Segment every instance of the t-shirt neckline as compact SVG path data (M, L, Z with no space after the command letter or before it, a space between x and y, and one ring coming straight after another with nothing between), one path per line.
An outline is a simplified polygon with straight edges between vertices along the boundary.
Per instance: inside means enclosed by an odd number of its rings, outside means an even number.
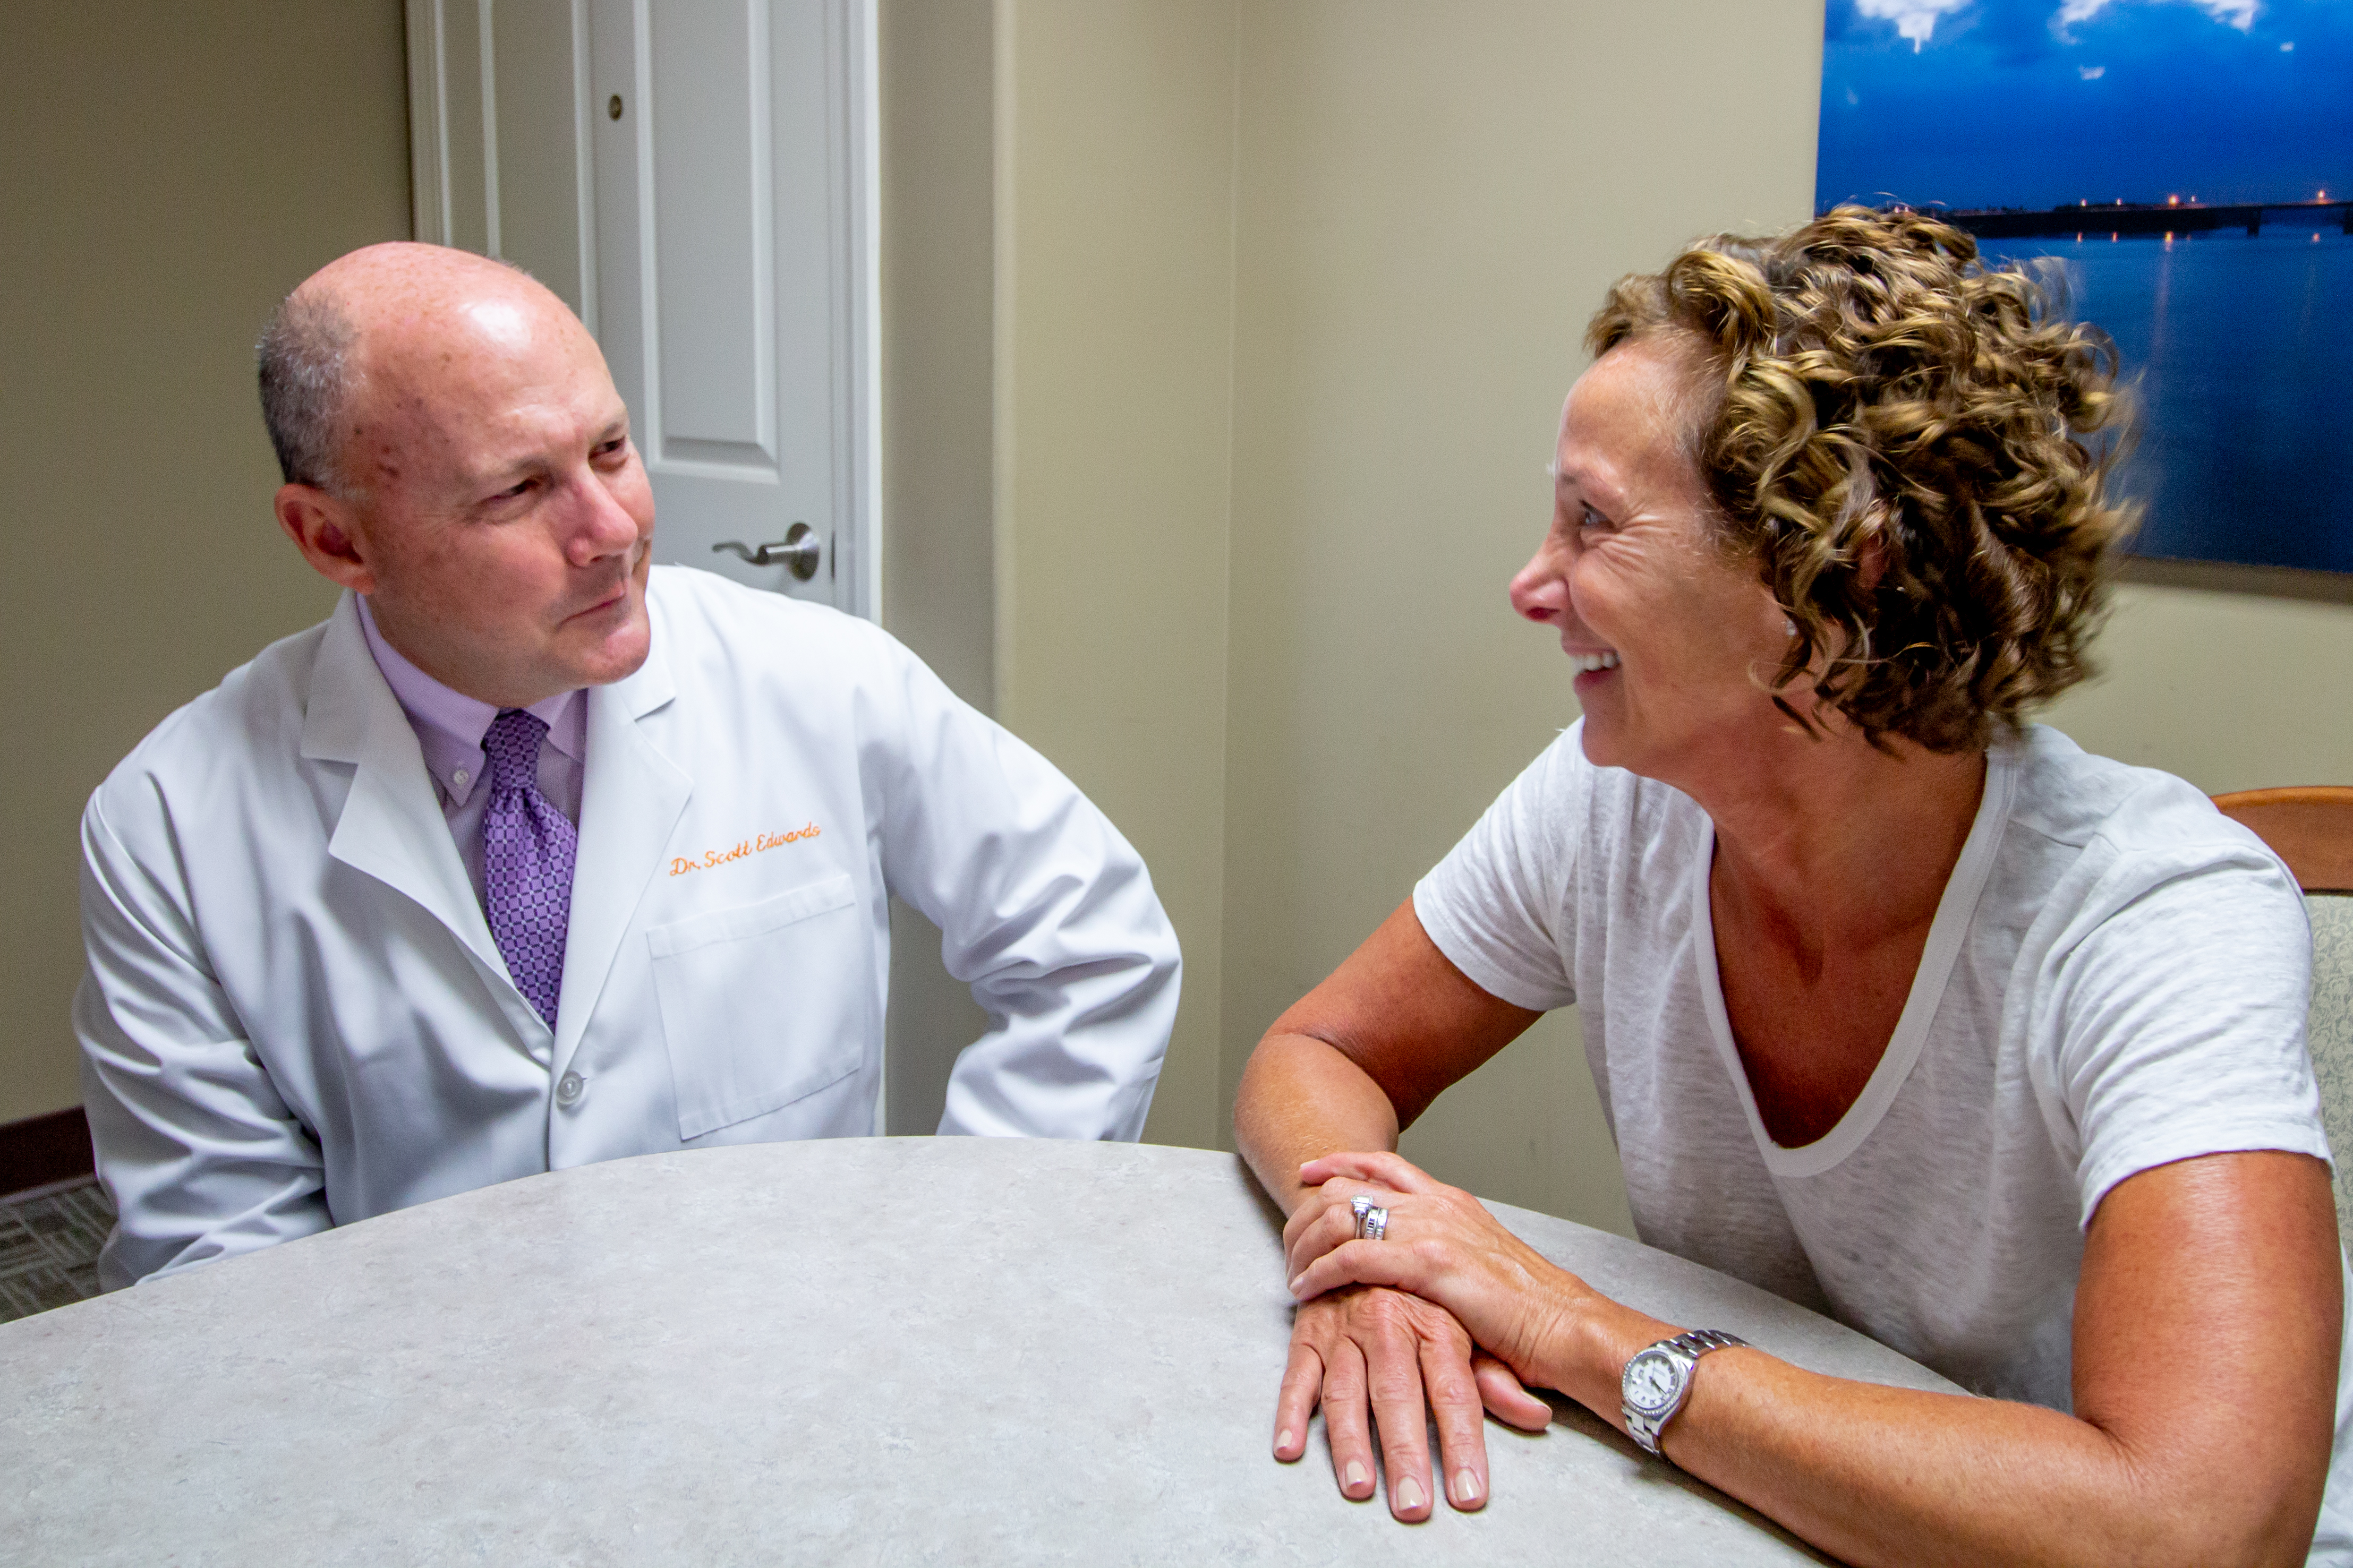
M1817 1176L1837 1166L1864 1142L1881 1121L1919 1058L1994 864L2000 840L2012 807L2017 774L2017 747L1999 740L1988 749L1983 794L1973 825L1940 899L1915 975L1890 1041L1862 1092L1832 1128L1814 1142L1792 1148L1778 1144L1765 1127L1730 1029L1714 939L1710 884L1715 837L1713 821L1705 818L1691 875L1699 985L1711 1034L1737 1095L1757 1145L1771 1174L1782 1177Z

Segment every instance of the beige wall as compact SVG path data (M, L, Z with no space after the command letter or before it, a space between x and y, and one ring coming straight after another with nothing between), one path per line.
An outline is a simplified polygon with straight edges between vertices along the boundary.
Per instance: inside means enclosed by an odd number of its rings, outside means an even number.
M2094 649L2102 673L2053 705L2044 718L2094 752L2177 773L2211 793L2288 784L2353 783L2353 577L2311 575L2295 578L2229 568L2136 563L2119 588L2111 619Z
M1184 1005L1146 1132L1155 1142L1213 1145L1225 1121L1219 1082L1225 787L1227 531L1230 499L1233 132L1238 32L1233 0L998 0L996 198L996 700L998 718L1052 759L1103 806L1145 856L1185 949Z
M251 344L274 301L311 269L353 246L410 233L403 32L400 0L247 0L236 5L192 5L178 0L39 0L10 6L0 72L0 508L13 538L0 653L8 671L0 887L6 889L0 974L0 1122L60 1109L79 1100L67 1009L81 967L77 916L77 818L88 793L147 729L270 639L319 619L332 598L278 534L268 507L278 479L255 402Z
M881 224L883 622L964 698L987 712L994 708L993 386L994 289L994 10L992 0L881 0L878 10L881 203ZM987 1029L987 1017L942 966L940 933L922 914L893 901L885 1131L894 1134L927 1134L937 1126L955 1056Z
M1231 1084L1263 1025L1356 942L1574 709L1550 644L1513 623L1501 587L1543 522L1550 425L1577 363L1581 322L1606 280L1714 224L1788 222L1809 206L1819 12L1812 5L1689 4L1649 8L1364 0L1263 6L1222 0L997 0L996 689L999 715L1086 786L1146 853L1187 949L1186 1004L1148 1135L1171 1142L1229 1143ZM1408 1145L1448 1173L1504 1197L1620 1225L1624 1207L1573 1029L1563 1017L1445 1098ZM1679 95L1701 109L1662 118L1655 106Z

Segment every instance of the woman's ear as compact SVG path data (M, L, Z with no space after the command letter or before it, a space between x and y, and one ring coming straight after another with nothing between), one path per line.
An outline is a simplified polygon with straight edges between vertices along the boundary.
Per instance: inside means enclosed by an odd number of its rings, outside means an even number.
M1864 538L1857 550L1856 563L1859 584L1865 592L1874 592L1884 576L1888 566L1888 560L1883 535L1875 530Z

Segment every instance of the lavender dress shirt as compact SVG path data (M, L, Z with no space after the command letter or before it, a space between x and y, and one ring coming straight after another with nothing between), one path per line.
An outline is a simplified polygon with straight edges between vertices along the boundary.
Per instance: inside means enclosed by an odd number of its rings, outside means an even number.
M490 795L483 738L501 710L447 687L415 666L382 637L365 595L357 596L360 624L373 658L410 722L478 903L486 904L482 824ZM549 726L537 760L540 790L576 827L579 822L585 763L586 704L585 689L575 689L531 706L529 710Z

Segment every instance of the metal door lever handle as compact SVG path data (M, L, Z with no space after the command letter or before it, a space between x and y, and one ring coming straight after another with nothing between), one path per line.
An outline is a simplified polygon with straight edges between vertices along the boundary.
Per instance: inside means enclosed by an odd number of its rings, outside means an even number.
M755 550L737 541L723 542L712 546L713 553L731 552L748 563L759 566L784 564L795 579L805 583L814 577L821 562L824 547L812 528L804 521L793 522L783 541L762 543Z

